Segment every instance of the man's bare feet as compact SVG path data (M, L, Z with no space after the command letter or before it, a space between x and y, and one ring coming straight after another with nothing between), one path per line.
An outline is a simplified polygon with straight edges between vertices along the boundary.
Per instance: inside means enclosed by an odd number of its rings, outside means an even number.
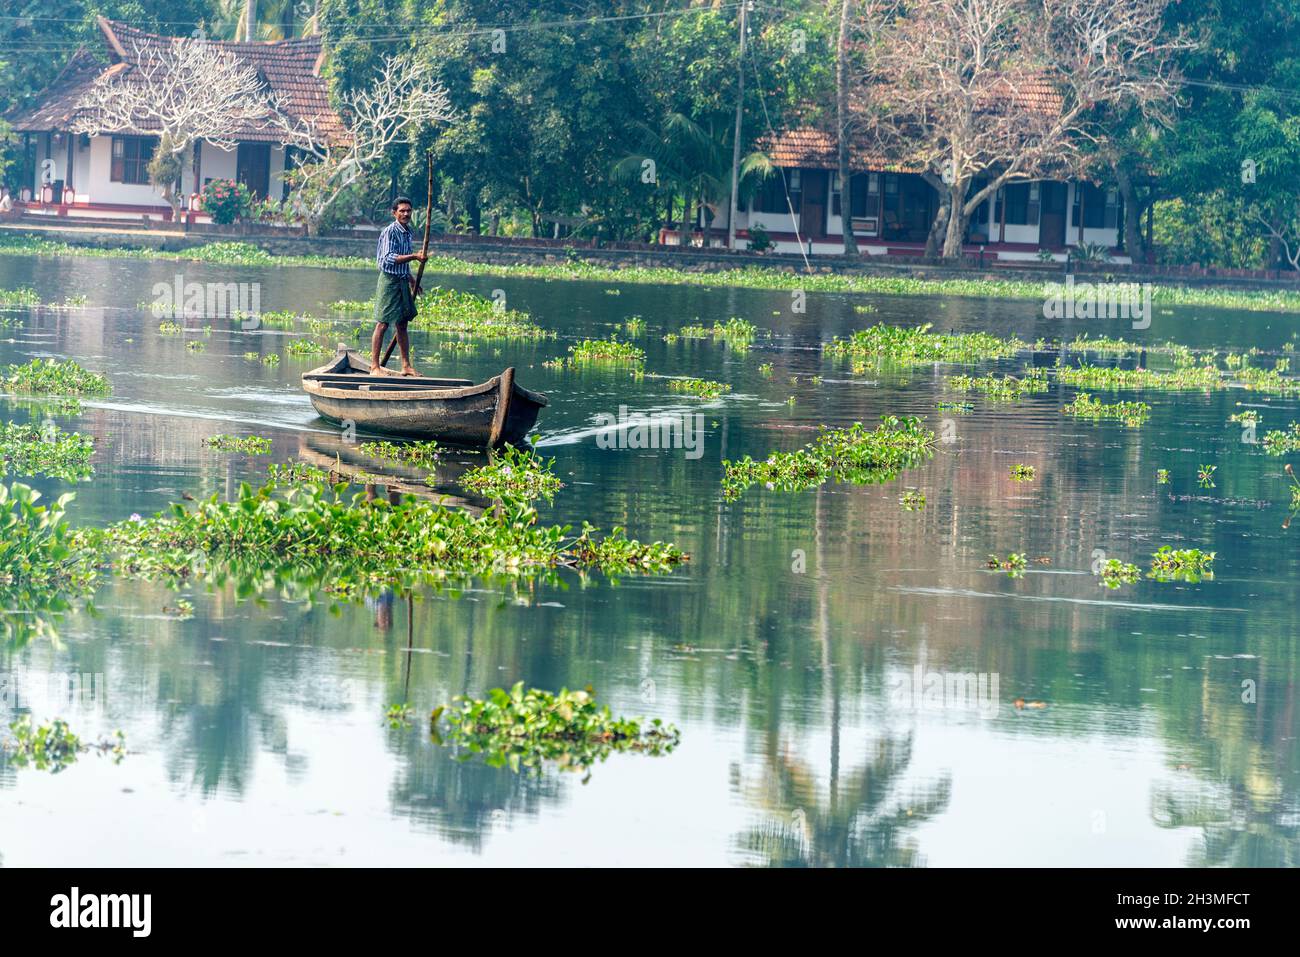
M411 366L407 365L402 368L400 375L404 377L419 377L420 374Z
M386 376L391 375L391 371L384 367L377 364L374 364L370 370L370 375L381 376Z

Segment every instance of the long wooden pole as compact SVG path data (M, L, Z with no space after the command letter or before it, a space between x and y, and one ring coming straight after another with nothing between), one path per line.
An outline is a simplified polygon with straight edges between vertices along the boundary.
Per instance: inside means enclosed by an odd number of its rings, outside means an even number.
M427 255L430 241L431 229L431 217L433 197L433 169L431 153L427 153L427 196L426 217L421 254ZM398 336L395 328L394 336L380 362L380 368L385 367L397 343ZM426 262L421 261L416 274L415 289L419 291Z

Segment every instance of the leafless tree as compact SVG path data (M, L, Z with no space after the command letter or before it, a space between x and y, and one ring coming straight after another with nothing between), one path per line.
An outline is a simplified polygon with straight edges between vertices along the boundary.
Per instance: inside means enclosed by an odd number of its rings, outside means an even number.
M942 250L944 258L959 258L966 226L975 210L1008 182L1065 174L1079 166L1083 146L1103 134L1099 119L1110 109L1133 108L1149 120L1166 121L1175 102L1178 83L1171 57L1187 41L1162 34L1162 15L1169 0L897 0L874 27L885 32L879 55L857 88L863 112L875 136L900 160L919 165L941 180L949 208Z
M218 47L199 41L178 39L165 43L135 41L132 60L104 73L79 101L74 131L91 134L116 133L156 134L159 138L158 152L176 161L161 167L171 170L164 182L155 182L173 208L173 219L179 210L179 173L183 159L201 139L227 151L236 147L233 131L251 126L265 126L278 112L279 102L271 96L256 69Z
M332 135L313 119L292 118L280 113L273 121L285 142L301 150L306 162L286 174L295 191L292 200L296 212L314 233L326 211L408 128L446 122L456 117L445 87L433 78L430 64L405 56L387 58L371 85L344 96L339 112L346 126L346 135Z

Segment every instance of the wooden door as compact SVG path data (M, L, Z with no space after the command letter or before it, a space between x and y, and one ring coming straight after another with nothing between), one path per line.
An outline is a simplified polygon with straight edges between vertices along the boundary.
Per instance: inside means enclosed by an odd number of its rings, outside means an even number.
M269 187L270 143L239 143L237 151L237 180L251 190L258 199L266 199Z
M1047 248L1059 248L1064 246L1066 225L1066 184L1054 182L1042 182L1041 187L1040 246Z
M828 176L826 170L802 170L802 200L800 218L800 232L803 240L820 240L826 236L826 226Z

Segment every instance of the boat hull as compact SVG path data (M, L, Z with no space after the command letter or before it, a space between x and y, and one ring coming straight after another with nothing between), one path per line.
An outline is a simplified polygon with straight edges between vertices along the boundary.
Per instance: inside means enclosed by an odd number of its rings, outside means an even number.
M346 350L335 362L304 375L303 386L319 415L341 425L353 424L360 430L467 445L488 446L521 442L535 424L542 408L548 403L546 397L515 385L513 367L484 383L450 387L418 384L428 380L406 380L393 376L368 376L369 364Z

